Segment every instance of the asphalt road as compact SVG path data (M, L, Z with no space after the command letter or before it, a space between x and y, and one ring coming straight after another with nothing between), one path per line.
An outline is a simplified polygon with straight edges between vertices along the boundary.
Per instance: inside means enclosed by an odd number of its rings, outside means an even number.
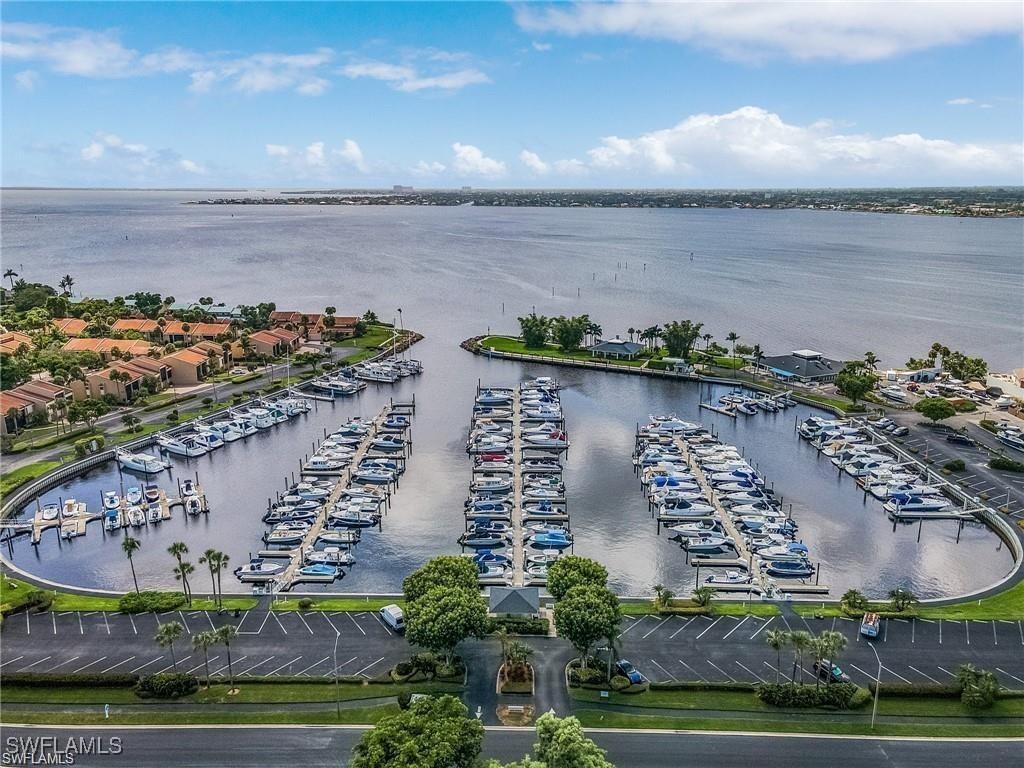
M589 732L619 768L678 768L682 766L707 766L711 768L747 768L754 762L791 768L937 768L946 766L1019 764L1024 741L960 741L809 737L787 737L756 735L652 732ZM345 765L352 748L362 735L362 728L304 727L205 727L184 732L181 728L106 728L59 729L43 726L4 728L3 751L48 735L64 745L69 737L101 737L108 746L110 737L120 737L123 751L118 755L78 755L75 766L131 766L137 768L176 766L222 768L229 766L301 765L307 768ZM505 761L518 759L531 750L534 739L533 729L488 729L483 754ZM201 741L202 749L188 746Z

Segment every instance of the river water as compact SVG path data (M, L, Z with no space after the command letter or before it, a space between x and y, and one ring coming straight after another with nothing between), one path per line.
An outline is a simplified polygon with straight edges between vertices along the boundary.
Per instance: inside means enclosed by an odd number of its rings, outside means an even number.
M396 591L404 574L434 554L456 551L470 469L463 445L476 383L511 385L535 375L554 375L566 385L563 400L572 444L565 476L577 552L605 562L615 587L630 594L647 592L657 582L681 591L695 578L678 546L657 535L630 464L634 428L652 412L668 412L716 426L725 440L742 446L784 498L834 595L851 586L879 594L902 584L924 597L956 593L990 584L1010 570L1011 558L994 534L972 525L960 535L950 522L894 530L874 501L865 502L852 481L795 436L794 419L812 412L806 406L734 421L699 409L696 385L482 359L458 349L460 339L489 330L514 332L521 313L591 314L608 336L672 319L700 319L719 340L731 329L772 353L808 346L838 358L873 350L886 364L899 365L937 340L987 358L996 370L1017 366L1023 359L1021 220L976 220L789 211L184 206L197 193L5 191L2 218L4 261L27 279L54 282L66 272L76 277L76 291L99 296L151 289L186 301L205 294L230 303L274 300L279 307L313 311L333 303L341 314L360 314L368 307L390 320L401 306L405 324L427 335L414 349L427 373L317 410L197 460L175 462L174 474L160 480L173 494L175 478L199 472L213 510L201 520L174 519L141 531L136 566L143 586L172 586L170 542L183 539L196 557L209 546L225 550L238 565L259 547L262 511L318 437L352 415L372 416L389 399L416 397L415 450L382 530L366 532L356 552L358 564L331 589L355 592ZM67 544L50 531L36 549L21 539L5 555L43 577L90 586L126 588L131 578L118 541L93 523L86 537ZM120 486L113 465L47 493L45 500L77 496L96 508L103 490Z

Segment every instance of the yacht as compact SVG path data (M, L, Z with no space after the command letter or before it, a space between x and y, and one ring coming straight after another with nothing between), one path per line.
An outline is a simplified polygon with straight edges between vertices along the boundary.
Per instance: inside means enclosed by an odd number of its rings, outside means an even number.
M530 547L534 549L547 550L551 549L560 550L571 547L573 542L572 535L564 531L560 532L552 531L551 532L539 533L532 537L530 541Z
M507 405L511 403L512 399L512 395L509 391L500 390L482 389L474 400L477 404L485 406Z
M290 489L290 493L294 493L302 500L315 502L325 500L330 494L333 486L321 486L306 482L301 482Z
M219 432L206 427L199 427L196 433L189 435L189 438L199 445L204 446L209 452L222 447L226 444Z
M235 569L234 574L242 581L247 581L268 580L279 574L283 573L287 566L283 563L275 562L261 558L254 558L247 563Z
M808 548L803 544L799 542L789 542L789 544L769 546L761 549L756 553L764 559L775 562L788 561L805 561L808 555Z
M335 546L327 546L323 550L319 550L308 548L304 554L304 561L309 564L326 564L340 566L349 566L354 565L356 561L354 555L350 552Z
M942 497L926 496L910 496L900 499L894 498L882 505L886 511L892 513L922 513L943 511L951 507L949 501Z
M570 444L568 437L564 432L557 430L544 434L530 434L524 435L523 440L531 445L531 447L556 448L568 448Z
M148 454L140 453L133 453L120 449L115 449L115 455L118 462L122 468L130 471L139 472L146 474L155 474L170 468L170 464L155 457Z
M683 548L690 552L697 553L715 553L725 548L730 548L735 549L735 545L731 537L723 536L708 535L691 538L684 540L682 544Z
M146 483L144 486L143 493L145 501L149 504L154 504L160 501L161 494L161 490L157 484L153 483Z
M128 488L125 494L125 500L128 505L139 505L143 500L143 492L141 488L137 486L133 486Z
M313 455L302 467L302 474L340 474L343 469L349 465L350 461L346 458L336 458L323 455Z
M356 378L366 381L381 383L393 383L397 381L399 377L398 373L389 367L374 363L369 363L355 366L352 369Z
M126 514L128 522L132 527L140 527L146 524L146 517L145 513L141 507L137 505L133 505L128 507Z
M358 469L353 473L353 477L360 482L364 483L381 484L392 484L395 480L395 476L393 472L383 469Z
M908 498L911 496L933 496L941 494L941 489L923 484L910 482L899 482L897 483L890 483L879 488L868 488L873 494L880 498Z
M123 520L119 508L106 508L104 515L104 528L108 531L114 531L120 529L123 525Z
M48 521L56 520L60 517L61 509L60 505L55 503L49 503L42 506L40 513L42 519Z
M156 438L157 443L162 450L173 455L188 457L196 457L204 455L208 452L208 448L187 437L181 439L177 439L169 436L161 435Z
M806 561L769 561L763 564L767 574L776 577L799 578L806 578L814 574L814 566Z
M752 583L753 579L752 575L733 570L728 570L723 574L717 574L709 576L705 579L705 583L710 585L721 584L748 584Z
M232 420L227 420L223 421L218 421L206 426L201 426L200 431L206 430L214 433L220 437L225 443L232 442L242 439L246 436L239 424Z
M121 500L116 491L106 491L103 495L102 502L104 510L119 510L120 508Z
M902 388L897 385L892 385L878 389L879 394L888 399L900 403L905 403L908 399L908 395Z
M999 431L996 436L999 441L1009 447L1018 451L1024 451L1024 434L1018 429L1009 427Z
M509 491L512 487L512 479L507 475L502 475L486 473L484 474L475 475L470 487L474 492L485 491Z
M370 447L377 451L388 452L400 452L404 450L406 446L405 441L395 436L387 435L371 440Z

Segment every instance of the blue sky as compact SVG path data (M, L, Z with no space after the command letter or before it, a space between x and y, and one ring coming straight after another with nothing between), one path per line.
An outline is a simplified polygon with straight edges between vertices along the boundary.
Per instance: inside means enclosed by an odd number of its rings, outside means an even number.
M964 184L1022 184L1022 20L1018 3L696 3L579 4L429 3L300 4L5 3L3 24L2 183L14 185L372 187L403 183L417 186L666 187Z

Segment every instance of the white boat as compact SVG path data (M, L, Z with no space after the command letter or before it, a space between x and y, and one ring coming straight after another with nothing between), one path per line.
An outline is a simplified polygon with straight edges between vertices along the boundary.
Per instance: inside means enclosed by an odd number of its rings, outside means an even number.
M222 421L207 425L202 425L198 427L198 431L202 434L207 433L211 433L217 436L225 443L234 441L244 438L243 432L238 429L234 421Z
M321 550L316 550L312 548L308 548L303 555L304 562L308 564L322 564L342 566L349 566L355 564L356 560L352 553L335 546L328 546ZM344 533L350 533L349 530Z
M120 449L115 449L115 456L120 466L124 469L131 471L140 472L146 474L155 474L163 471L169 468L170 464L155 457L148 454L140 453L134 453Z
M197 494L196 482L191 478L186 478L181 481L180 489L183 497L192 496Z
M199 427L196 433L188 436L196 444L205 448L210 451L223 447L225 442L219 433L206 427Z
M471 490L475 492L488 491L492 492L503 491L509 491L512 487L512 479L507 475L502 475L486 473L484 474L475 475L471 485Z
M709 576L705 579L705 583L710 584L749 584L753 581L753 577L749 574L745 574L734 570L728 570L723 574L716 574Z
M886 512L895 513L939 512L950 508L951 504L943 497L913 496L908 498L890 500L883 505Z
M897 385L893 385L881 388L877 391L884 397L895 402L903 403L907 402L908 398L907 394L902 388Z
M1017 429L1013 428L1007 428L999 431L996 436L999 441L1009 447L1019 451L1024 451L1024 433Z
M307 474L339 474L350 462L349 458L335 457L319 454L315 454L302 466L302 473Z
M150 504L154 504L160 501L161 495L161 488L155 483L150 482L145 484L143 490L144 500Z
M682 545L687 551L697 553L713 553L725 548L734 548L733 540L729 537L725 536L721 536L709 535L685 540Z
M183 503L186 514L193 516L199 515L203 510L201 501L198 496L193 495L183 497Z
M235 570L235 575L242 581L262 581L271 579L285 570L286 564L263 559L264 558L254 558L244 565Z
M53 503L49 503L42 506L41 511L41 516L43 520L50 521L55 520L60 516L61 508L59 504Z
M106 491L103 495L103 509L108 511L111 510L118 510L120 507L121 500L116 491Z
M143 492L141 488L137 486L132 486L127 489L125 496L125 501L130 505L139 505L143 500Z
M1004 410L1009 408L1014 405L1014 398L1006 396L1000 396L993 401L992 404L996 409Z
M148 523L158 523L162 521L162 512L159 506L153 505L147 509L146 515Z
M208 448L197 443L189 438L179 439L163 435L157 437L156 441L162 450L173 455L188 457L196 457L204 455L208 452Z
M145 513L141 507L136 505L128 507L126 514L128 522L132 527L140 527L146 524L146 517Z
M563 431L557 430L548 433L528 434L523 436L523 440L534 447L553 448L568 448L570 444L568 437Z

